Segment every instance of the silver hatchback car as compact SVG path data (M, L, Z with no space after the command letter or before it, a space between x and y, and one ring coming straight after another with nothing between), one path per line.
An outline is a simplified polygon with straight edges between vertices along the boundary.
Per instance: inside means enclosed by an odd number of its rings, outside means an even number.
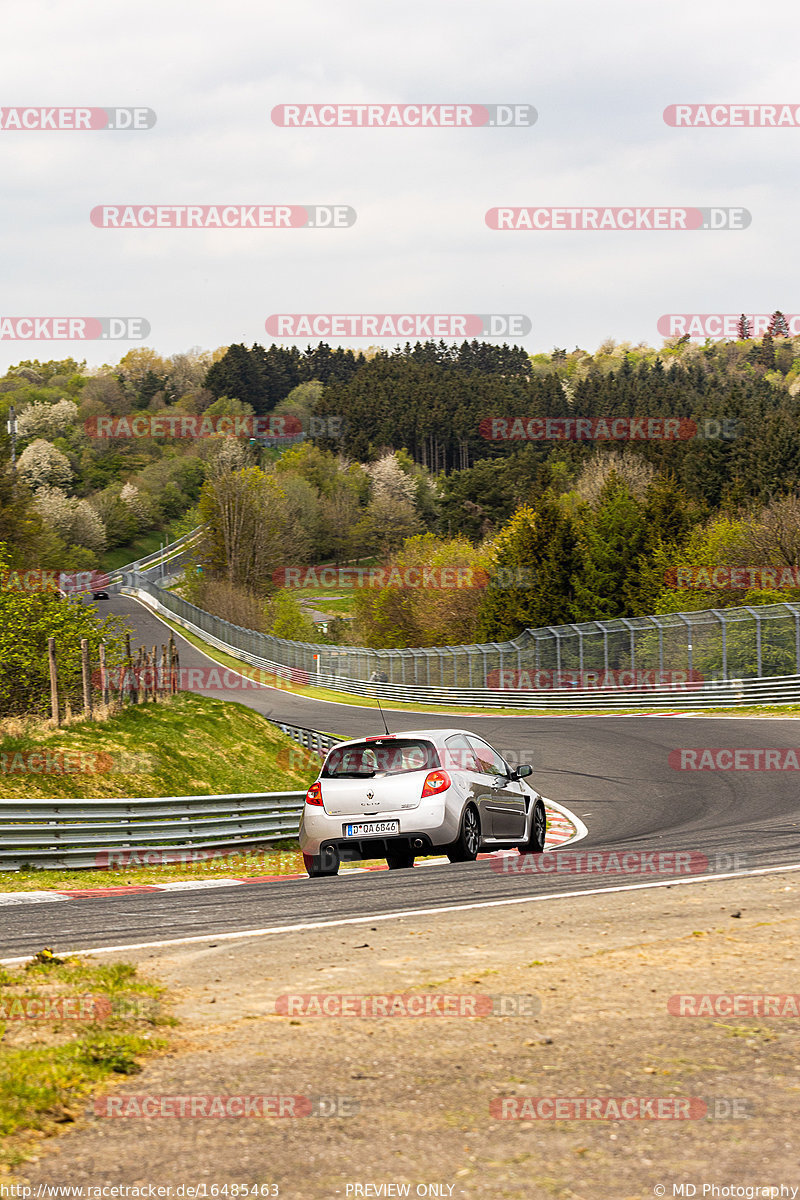
M306 794L298 837L309 876L336 875L341 862L384 857L391 869L413 867L415 855L444 852L452 862L473 861L481 851L514 847L525 853L541 853L546 837L546 811L541 795L526 781L533 769L529 766L512 767L480 737L463 729L410 731L375 736L338 744L328 752L318 777Z

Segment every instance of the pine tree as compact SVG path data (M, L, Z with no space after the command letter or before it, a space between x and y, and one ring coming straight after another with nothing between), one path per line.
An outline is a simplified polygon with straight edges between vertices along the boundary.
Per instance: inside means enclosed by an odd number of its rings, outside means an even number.
M481 610L478 636L480 640L499 641L514 637L525 628L567 623L574 619L573 610L574 581L581 573L578 543L572 520L565 515L554 492L545 492L535 506L521 506L499 533L494 544L494 568L502 582L502 587L488 587Z
M576 586L578 620L623 616L632 611L637 590L641 557L647 545L648 525L643 509L618 477L612 472L601 494L601 503L594 512L587 508L581 535L585 566Z
M737 336L738 340L748 340L751 335L751 329L749 320L745 314L742 313L737 324Z
M769 334L773 337L789 337L790 333L786 319L784 315L780 310L776 310L771 317L768 329Z
M768 330L763 337L758 359L759 363L769 370L775 368L775 354L772 334Z

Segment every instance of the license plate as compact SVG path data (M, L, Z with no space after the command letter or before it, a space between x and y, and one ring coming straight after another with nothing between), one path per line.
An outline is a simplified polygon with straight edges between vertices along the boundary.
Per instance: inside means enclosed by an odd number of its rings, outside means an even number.
M372 822L364 824L345 824L344 831L346 837L359 837L380 836L400 833L400 824L398 820L388 820Z

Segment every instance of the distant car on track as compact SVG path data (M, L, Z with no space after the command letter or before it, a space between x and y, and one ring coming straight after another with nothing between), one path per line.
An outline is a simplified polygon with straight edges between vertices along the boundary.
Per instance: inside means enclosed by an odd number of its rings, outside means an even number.
M451 862L473 861L481 851L514 847L525 853L541 853L546 837L546 811L540 794L526 781L532 772L531 766L510 767L499 753L478 736L462 729L404 731L340 743L329 751L317 779L308 790L300 823L300 844L309 876L336 875L341 862L384 857L391 869L412 867L416 854L446 853Z

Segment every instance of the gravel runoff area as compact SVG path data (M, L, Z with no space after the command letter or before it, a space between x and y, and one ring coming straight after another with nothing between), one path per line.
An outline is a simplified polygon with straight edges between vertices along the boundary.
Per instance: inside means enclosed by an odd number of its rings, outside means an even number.
M233 1195L235 1183L290 1200L402 1195L465 1198L578 1197L587 1200L661 1196L800 1196L800 1134L798 1128L800 1017L787 999L798 987L800 871L759 877L590 895L266 936L117 954L172 988L179 1026L173 1051L106 1093L99 1110L136 1113L144 1104L123 1097L199 1097L209 1116L162 1118L89 1114L61 1137L42 1144L39 1159L19 1173L32 1183L81 1187L162 1185L177 1197ZM408 1014L408 995L488 997L495 1000L425 1000L429 1016L312 1015L318 995L405 995L396 1005ZM283 1103L284 1116L215 1117L211 1096L310 1097ZM768 1016L760 1002L729 997L771 996ZM724 999L671 1001L670 997L707 995ZM275 1012L288 1002L294 1015Z

